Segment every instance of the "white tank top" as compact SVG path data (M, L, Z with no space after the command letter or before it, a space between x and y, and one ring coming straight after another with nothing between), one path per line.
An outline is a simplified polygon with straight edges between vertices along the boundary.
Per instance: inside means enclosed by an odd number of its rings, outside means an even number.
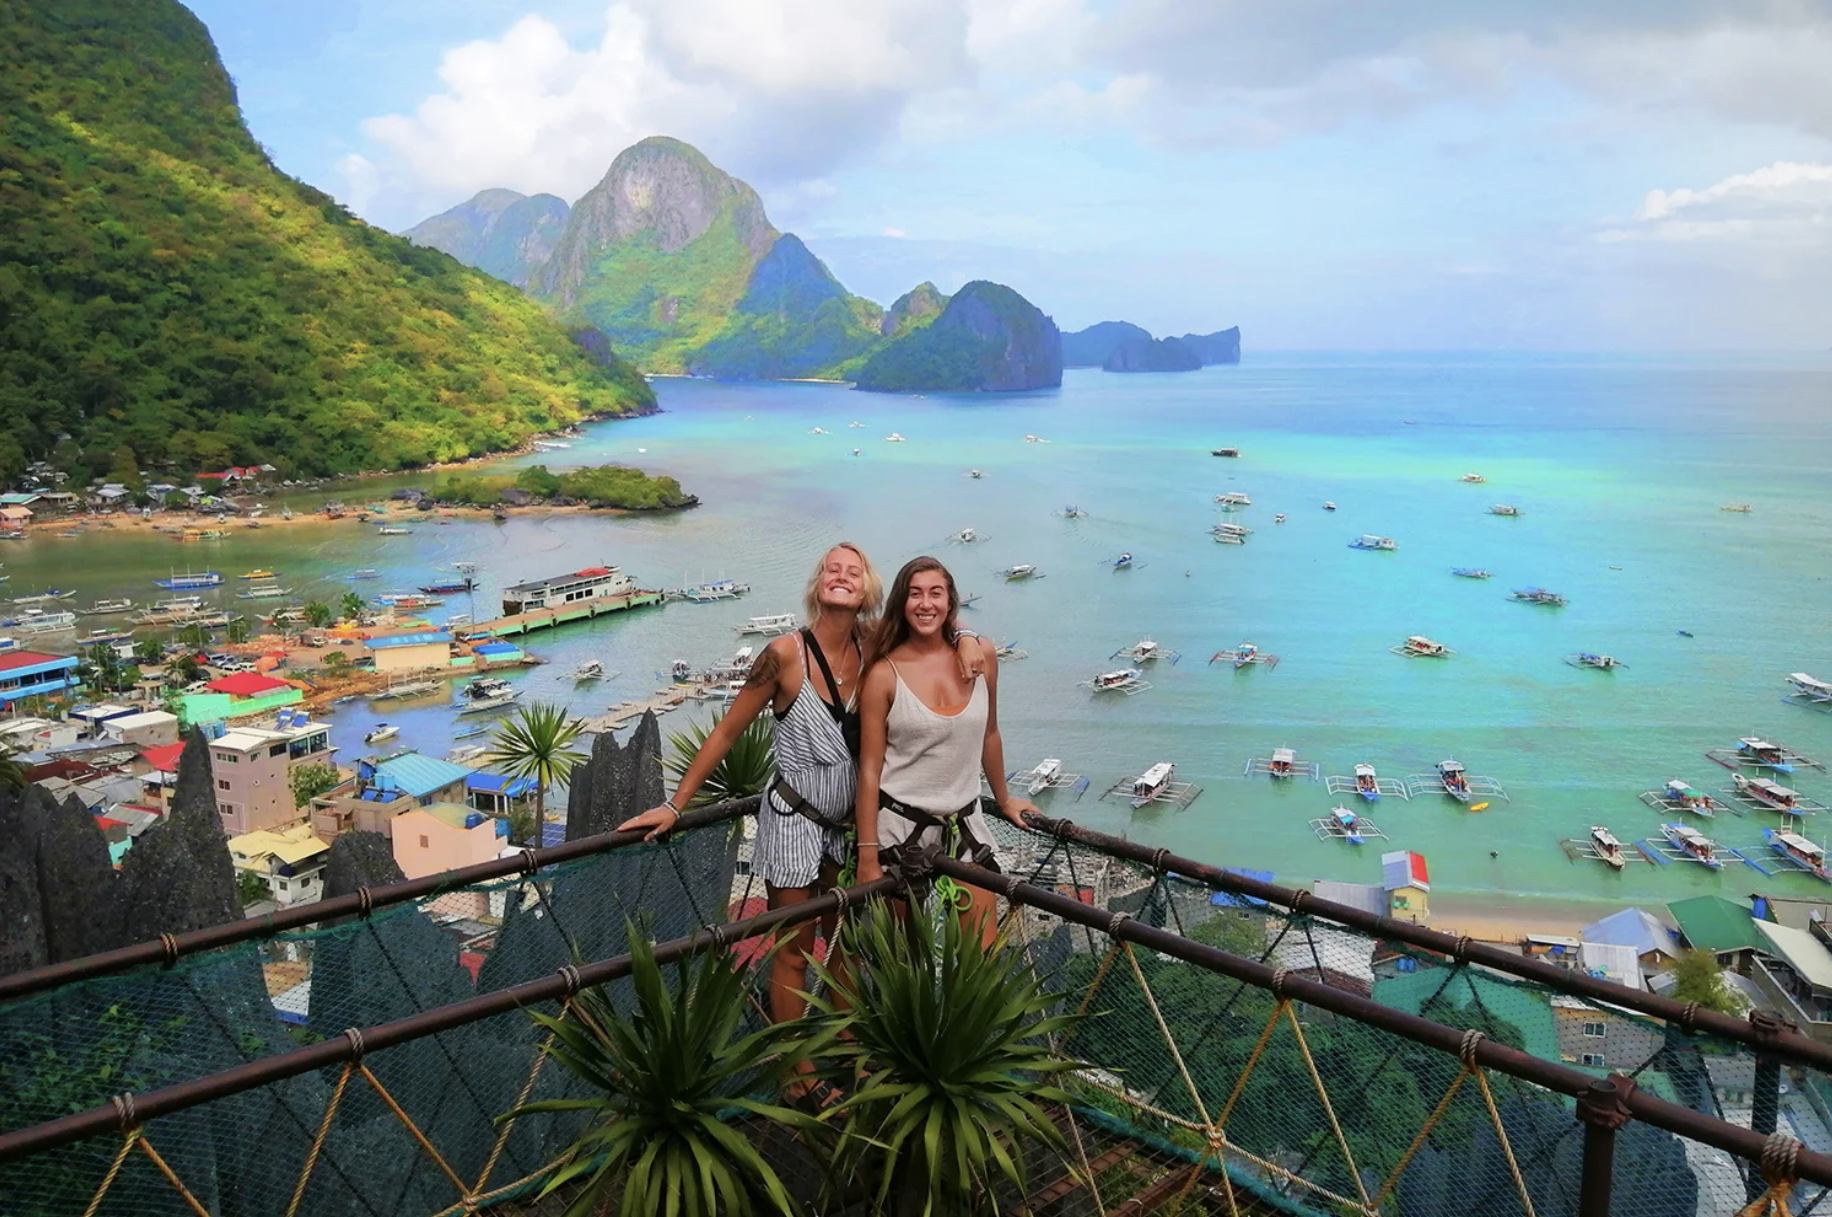
M929 708L905 683L892 662L897 682L887 722L887 749L880 782L881 790L900 803L935 814L953 813L975 801L980 794L981 755L990 708L984 677L977 677L968 704L956 715L942 715Z

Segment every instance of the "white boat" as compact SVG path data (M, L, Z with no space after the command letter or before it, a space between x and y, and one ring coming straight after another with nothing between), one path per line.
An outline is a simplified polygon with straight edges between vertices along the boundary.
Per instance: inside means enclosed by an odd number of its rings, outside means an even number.
M1687 857L1713 869L1721 868L1722 864L1717 855L1717 844L1689 825L1665 823L1661 825L1663 835Z
M1237 524L1222 522L1215 525L1208 531L1217 543L1237 545L1244 545L1246 539L1254 530Z
M1797 672L1789 674L1788 683L1795 691L1792 695L1805 701L1817 704L1832 704L1832 683L1817 678L1803 672Z
M134 610L136 604L130 599L120 598L98 600L88 609L84 611L86 615L106 615L130 612Z
M969 544L984 540L972 527L965 527L949 538L953 542L965 544Z
M1465 483L1478 484L1485 483L1486 479L1481 473L1471 472L1462 476L1459 480Z
M1487 513L1499 516L1516 517L1522 514L1518 508L1509 504L1500 503L1492 505Z
M488 677L479 677L467 683L461 691L461 696L456 708L460 715L488 712L511 704L521 695L519 691L500 678Z
M777 636L794 632L798 628L795 614L778 614L753 617L735 629L741 635Z
M1020 563L1005 568L999 572L1000 576L1008 580L1018 580L1030 578L1037 574L1037 569L1034 564Z
M70 598L75 594L73 590L47 589L45 592L16 597L11 602L16 605L29 605L46 603Z
M1322 506L1325 511L1333 512L1337 510L1337 504L1333 501L1325 501Z
M276 585L257 585L252 586L245 591L237 593L236 599L253 600L281 598L292 594L293 589L280 587Z
M983 470L977 469L968 469L966 476L973 479L982 479L984 476Z
M603 664L596 660L587 660L578 665L572 673L572 679L578 682L582 682L603 679L605 675Z
M1617 870L1623 869L1626 863L1620 842L1605 826L1592 826L1590 830L1590 839L1599 859Z
M719 580L686 587L673 594L676 598L701 603L740 597L750 591L750 585L732 580Z
M397 536L412 535L412 530L398 526L384 525L377 528L378 535L387 536Z
M1049 443L1049 439L1033 434L1027 434L1024 438L1024 442L1029 443Z
M1132 787L1131 803L1135 807L1142 806L1156 798L1165 791L1174 776L1175 764L1170 762L1160 762L1155 764L1134 780Z
M906 442L905 438L900 433L894 432L885 437L886 442L892 442L897 443Z
M78 619L74 612L64 611L49 612L34 607L25 609L14 627L23 633L30 634L58 633L74 629Z
M809 434L814 435L824 435L829 434L824 428L817 426L810 429Z
M1134 667L1101 673L1084 683L1095 692L1120 692L1129 696L1151 687L1144 681L1142 672Z
M1415 635L1409 637L1402 643L1391 649L1396 653L1417 657L1446 657L1455 653L1449 647L1423 636Z
M1089 513L1078 505L1070 503L1066 505L1056 514L1064 518L1072 519L1085 518Z
M1180 653L1171 648L1163 646L1150 637L1146 637L1131 645L1115 652L1109 658L1123 658L1135 663L1150 662L1160 660L1168 660L1175 664L1180 658Z
M1053 781L1062 773L1062 761L1056 758L1046 758L1028 773L1020 775L1018 779L1025 782L1027 795L1033 797L1050 788Z
M442 687L439 682L432 680L414 680L391 685L370 695L372 700L409 697L437 691Z
M1247 494L1240 492L1228 492L1215 496L1215 502L1225 510L1232 510L1252 505L1252 500Z
M1797 791L1766 778L1751 778L1739 773L1733 773L1732 778L1736 792L1767 809L1793 814L1799 812L1801 795Z
M1362 822L1356 812L1344 806L1331 807L1330 814L1336 828L1342 838L1350 844L1359 845L1366 843L1362 831Z
M484 745L461 745L452 749L447 755L446 760L450 763L469 767L479 762L491 753L491 747Z
M848 427L851 429L862 429L866 425L861 421L855 420L848 423Z
M1783 829L1764 828L1764 836L1774 851L1824 881L1832 882L1832 871L1828 870L1825 848L1798 833Z
M1350 547L1364 550L1383 551L1395 551L1399 547L1394 539L1374 534L1364 534L1349 543Z
M400 729L396 726L385 722L379 724L364 735L364 743L370 745L385 741L398 735Z

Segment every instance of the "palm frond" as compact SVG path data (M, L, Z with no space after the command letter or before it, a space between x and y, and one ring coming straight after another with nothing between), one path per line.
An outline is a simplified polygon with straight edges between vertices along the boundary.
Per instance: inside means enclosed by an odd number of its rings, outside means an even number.
M759 794L767 785L775 768L774 735L769 723L759 716L739 735L728 753L713 770L696 794L693 805L698 806ZM669 734L669 753L662 758L663 768L677 781L684 774L723 717L722 712L708 725L690 724L686 730Z

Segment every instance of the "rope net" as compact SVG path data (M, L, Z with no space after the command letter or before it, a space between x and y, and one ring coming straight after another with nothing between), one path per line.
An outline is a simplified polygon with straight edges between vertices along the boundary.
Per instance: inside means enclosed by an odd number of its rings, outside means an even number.
M1073 842L1003 829L999 859L1007 873L1224 950L1466 1030L1464 1054L1452 1056L1024 907L1005 909L1006 926L1062 1009L1086 1014L1059 1047L1089 1065L1068 1080L1074 1104L1055 1113L1072 1152L1031 1161L1029 1196L998 1194L998 1211L1068 1217L1139 1213L1541 1217L1576 1212L1584 1137L1571 1100L1475 1066L1470 1046L1484 1037L1595 1072L1628 1072L1644 1090L1750 1127L1755 1065L1746 1050L1315 919L1227 896ZM626 919L647 918L658 941L763 910L740 821L395 908L114 977L81 982L0 1008L0 1131L21 1128L540 977L573 962L623 955ZM527 1100L581 1096L572 1074L542 1065L543 1031L519 1009L141 1124L126 1111L123 1130L0 1167L0 1210L8 1214L208 1214L218 1217L559 1212L530 1201L549 1167L580 1130L576 1113L535 1114L502 1126L495 1117ZM1613 1213L1635 1217L1832 1212L1817 1187L1633 1121L1617 1133ZM783 1128L738 1119L814 1213L823 1164ZM1780 1095L1779 1129L1811 1146L1824 1133L1818 1078ZM751 969L753 1023L764 1004L761 969ZM749 963L764 949L755 942L735 949Z

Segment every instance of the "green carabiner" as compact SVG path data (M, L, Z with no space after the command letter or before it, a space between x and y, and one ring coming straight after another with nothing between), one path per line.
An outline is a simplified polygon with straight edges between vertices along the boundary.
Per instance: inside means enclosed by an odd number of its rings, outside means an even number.
M967 889L947 876L941 876L935 879L933 886L935 894L944 906L952 908L961 913L968 911L972 905L972 895Z

